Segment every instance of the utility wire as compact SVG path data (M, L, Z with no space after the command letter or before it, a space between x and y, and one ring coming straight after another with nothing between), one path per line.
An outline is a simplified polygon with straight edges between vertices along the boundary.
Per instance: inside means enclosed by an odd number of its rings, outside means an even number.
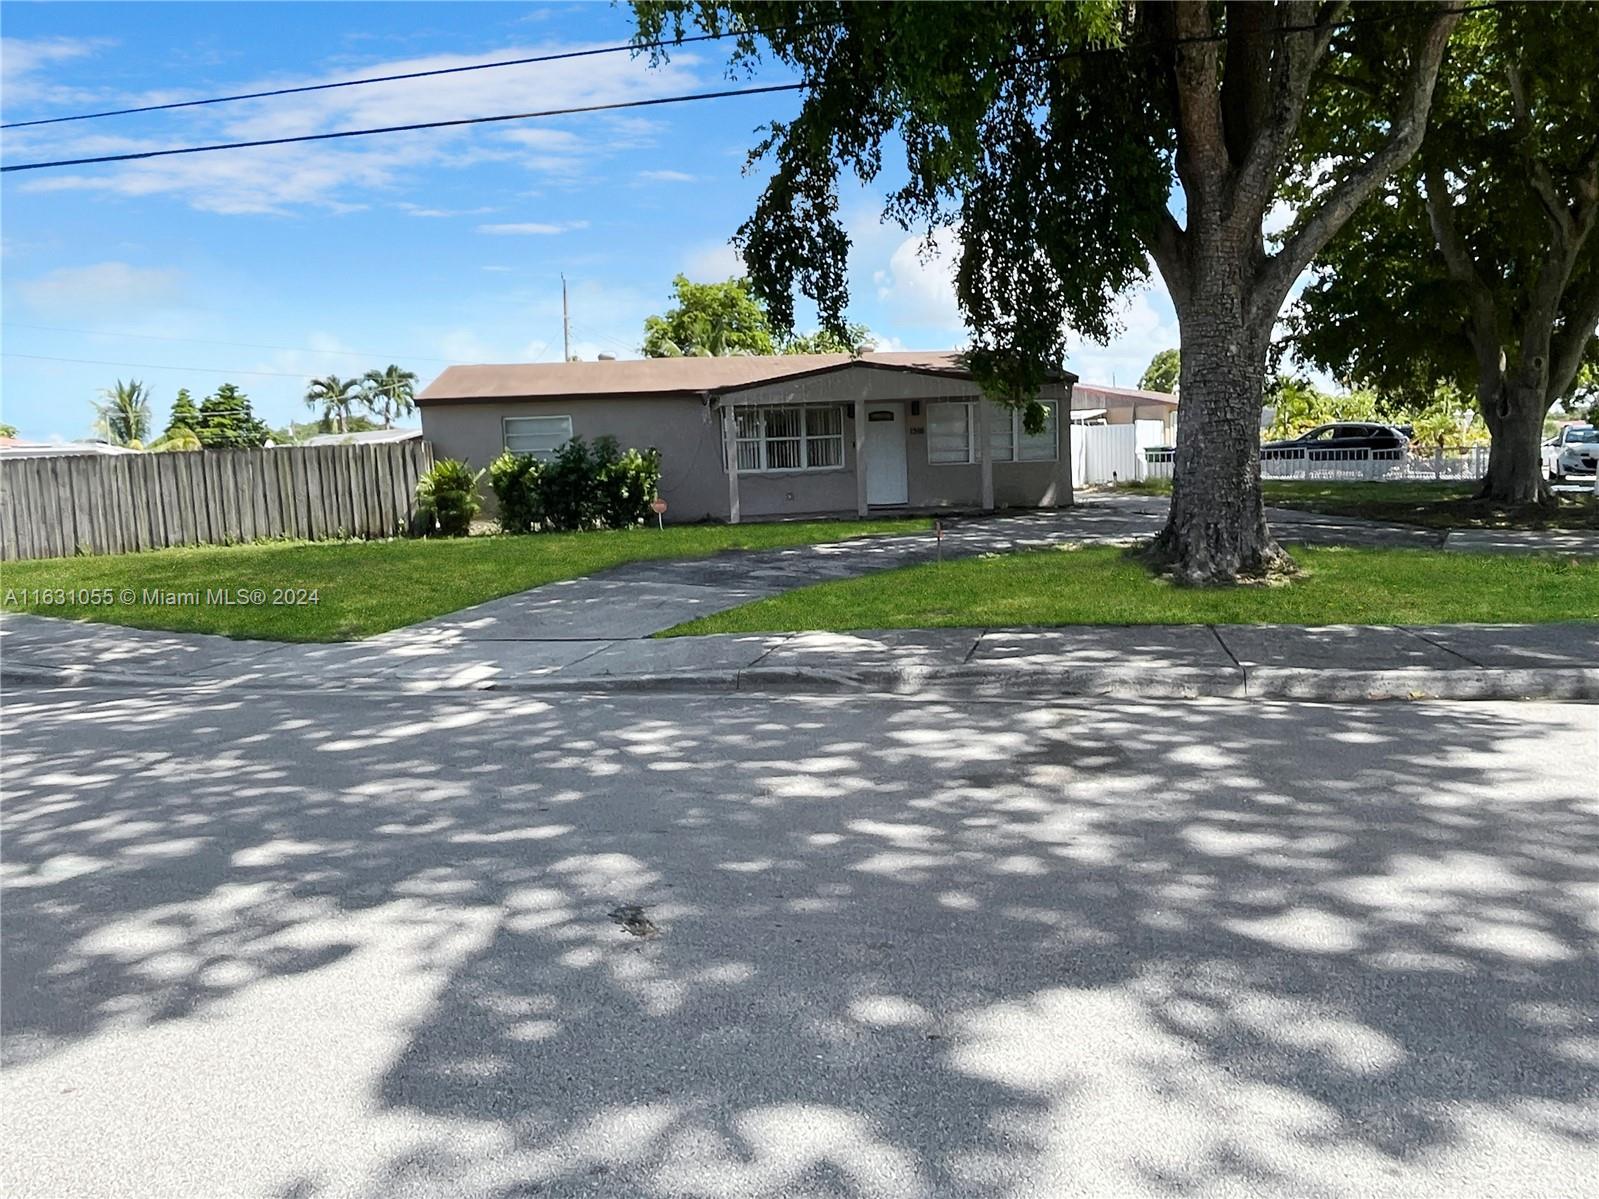
M209 374L291 378L303 380L313 377L311 372L289 372L158 364L45 356L25 353L0 352L0 358L10 358L60 363L119 367L138 369L170 370Z
M21 128L211 105L383 83L444 76L475 71L570 60L618 53L666 49L685 44L717 40L761 31L732 30L727 32L692 35L676 39L618 45L489 62L234 94L200 99L139 106L0 124L0 129Z
M213 105L383 83L444 76L476 71L571 60L617 53L669 49L684 45L744 36L761 36L765 31L758 29L738 29L641 42L488 62L233 94L199 99L138 106L0 124L0 129L23 128ZM1507 6L1506 0L1493 0L1449 11L1467 13ZM1227 34L1215 34L1172 40L1172 44L1190 44L1227 40ZM1264 31L1267 35L1314 30L1315 24ZM1080 53L1115 52L1123 47L1088 49ZM817 21L801 27L837 25L841 22ZM1338 24L1354 23L1352 18Z
M312 142L394 133L623 110L717 99L797 91L807 85L792 83L543 110L539 111L423 122L392 126L333 131L324 133L193 146L118 154L24 163L0 167L0 172L13 172L51 168L148 159L187 154Z
M41 325L3 320L0 324L7 328L74 334L84 336L161 341L195 345L208 345L334 356L359 357L371 360L384 358L396 362L403 360L423 361L459 365L459 360L408 353L393 353L335 349L318 349L255 343L248 343L99 329L86 329Z
M800 82L535 111L336 131L279 138L251 140L68 159L36 161L0 167L0 173L149 159L188 154L313 142L358 137L612 111L804 90L809 84ZM1151 49L1161 45L1186 45L1228 42L1231 34L1215 33L1148 43L1088 48L1045 56L1040 62ZM1415 15L1465 14L1511 6L1507 0L1489 0L1483 3L1444 10L1417 10ZM1322 31L1320 23L1277 27L1261 34L1272 37ZM1334 29L1358 23L1353 17L1331 24ZM681 38L682 42L707 39L709 35ZM680 44L675 41L649 44L664 47Z

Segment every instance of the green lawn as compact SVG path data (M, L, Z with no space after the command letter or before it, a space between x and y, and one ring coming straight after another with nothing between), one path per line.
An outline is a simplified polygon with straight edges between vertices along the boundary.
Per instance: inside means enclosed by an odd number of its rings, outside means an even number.
M648 559L705 557L726 549L764 549L841 540L863 535L919 532L931 527L928 519L786 522L728 526L712 525L544 535L475 537L470 539L319 543L283 542L7 563L0 584L5 609L151 628L303 642L348 640L385 631L546 583L578 577L627 562ZM143 601L145 591L186 592L243 589L315 589L316 604L229 606L213 603L172 606ZM103 589L113 593L113 603L50 603L32 593L41 589Z
M1476 483L1448 483L1417 481L1361 482L1294 480L1264 480L1263 491L1267 505L1441 529L1502 528L1599 530L1599 504L1591 494L1560 493L1552 507L1507 507L1473 500ZM1149 494L1169 494L1170 480L1152 480L1121 485L1120 490Z
M1138 559L1118 547L1039 550L911 567L801 589L678 626L664 635L807 630L838 630L944 626L1041 626L1086 623L1133 624L1174 623L1374 623L1539 622L1599 618L1599 564L1546 557L1471 555L1402 549L1300 548L1292 551L1304 573L1286 584L1207 589L1182 588L1153 575Z

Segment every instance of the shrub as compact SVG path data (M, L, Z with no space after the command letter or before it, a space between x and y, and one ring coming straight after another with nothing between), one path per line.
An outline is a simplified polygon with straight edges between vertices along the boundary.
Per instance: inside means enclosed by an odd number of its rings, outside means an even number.
M615 439L606 438L596 443L596 451L602 458L598 471L599 504L605 525L616 528L643 523L650 517L650 502L657 497L661 472L659 451L653 448L643 451L632 449L617 454Z
M469 531L471 521L480 508L477 488L483 472L473 473L467 463L452 459L440 459L419 478L416 490L418 513L424 532L437 531L447 536L465 536Z
M506 450L489 467L490 482L498 503L498 520L502 531L509 533L527 533L542 523L544 516L542 483L543 463L532 454L519 454Z
M650 502L657 496L660 476L660 454L656 449L621 451L614 437L601 437L591 445L576 437L566 443L547 461L507 451L490 466L490 480L500 507L499 522L505 532L618 528L640 524L648 519Z

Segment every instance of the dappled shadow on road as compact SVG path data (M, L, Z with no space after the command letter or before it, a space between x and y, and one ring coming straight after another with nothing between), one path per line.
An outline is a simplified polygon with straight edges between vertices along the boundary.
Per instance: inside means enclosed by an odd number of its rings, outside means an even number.
M1594 710L1471 706L1333 707L1212 703L1034 706L865 700L146 696L99 693L8 696L3 1009L12 1096L63 1139L95 1120L97 1135L72 1158L217 1192L243 1126L287 1127L283 1149L252 1166L255 1183L277 1194L885 1195L1145 1192L1187 1194L1241 1186L1353 1194L1463 1177L1488 1190L1540 1162L1540 1192L1579 1190L1570 1165L1595 1153L1599 802L1593 788ZM148 1122L180 1129L191 1156L173 1167L119 1105L118 1063L141 1045L168 1062L175 1099ZM638 904L654 927L641 938L609 913ZM61 1094L61 1078L93 1073L96 1094ZM329 1142L293 1140L300 1124L333 1130Z

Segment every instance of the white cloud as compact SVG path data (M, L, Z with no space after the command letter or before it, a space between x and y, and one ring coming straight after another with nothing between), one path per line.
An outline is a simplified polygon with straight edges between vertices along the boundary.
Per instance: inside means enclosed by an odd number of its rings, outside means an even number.
M177 270L136 267L124 262L110 261L82 267L61 268L34 279L17 283L17 292L30 307L43 314L77 317L87 313L122 313L131 310L142 311L171 305L183 299L183 275Z
M694 182L697 177L692 174L676 170L666 169L659 169L655 170L645 170L638 172L638 180L645 182L674 182L681 183Z
M964 330L964 325L956 298L954 279L958 244L958 230L940 230L928 241L916 236L903 239L892 253L887 269L874 272L873 280L877 288L877 297L894 323L951 331Z
M481 224L476 227L476 232L489 235L555 235L588 227L588 221L573 221L561 223L532 222Z
M1134 387L1156 352L1179 345L1178 324L1167 294L1160 282L1150 282L1124 297L1118 306L1116 318L1124 330L1106 346L1085 342L1068 354L1066 365L1088 383Z
M308 206L339 212L366 207L373 192L404 188L424 168L459 168L489 161L518 166L550 182L571 183L581 179L588 165L624 149L648 144L660 131L656 122L615 114L554 118L547 124L483 125L308 144L206 153L109 165L92 171L27 179L21 186L34 191L85 190L126 196L175 195L199 210L226 213L284 212ZM106 138L88 129L8 130L8 159L65 158L203 143L301 136L344 130L623 102L697 87L699 59L686 54L657 69L624 53L580 59L330 90L170 113L160 138ZM239 81L243 91L464 66L583 46L506 46L478 55L439 54L371 63L359 73L344 67L315 75ZM51 60L23 49L24 76L41 71Z
M112 44L105 39L60 37L35 39L0 38L0 87L13 120L16 107L21 104L79 104L91 101L97 94L89 89L54 84L41 77L52 65L90 56Z
M737 249L729 243L723 242L699 247L686 255L683 264L683 273L696 282L720 281L745 275L746 267Z

